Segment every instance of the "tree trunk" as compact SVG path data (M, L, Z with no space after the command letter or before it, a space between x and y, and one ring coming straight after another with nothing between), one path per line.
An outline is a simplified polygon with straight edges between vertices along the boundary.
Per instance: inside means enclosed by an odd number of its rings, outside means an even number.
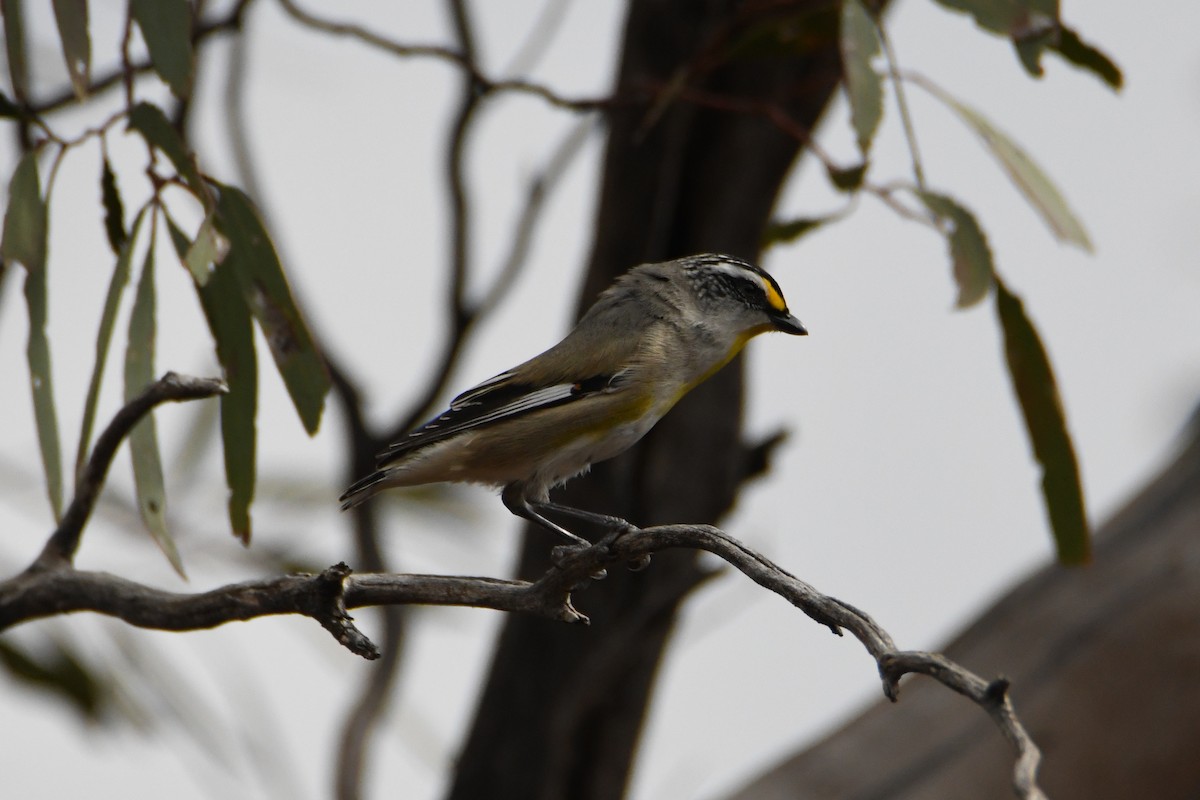
M947 655L971 669L1011 678L1013 704L1042 751L1041 785L1053 800L1192 799L1200 794L1200 560L1200 424L1180 456L1098 533L1093 565L1069 569L1053 565L1042 569L999 601L945 649ZM980 710L930 681L906 683L897 705L881 702L820 743L780 764L730 800L779 800L797 798L872 798L941 800L1009 798L1012 755L1007 744Z
M749 19L734 0L636 0L630 4L616 94L646 101L619 105L611 115L594 247L579 305L584 309L614 278L635 264L713 250L753 259L776 196L801 144L759 114L724 112L676 95L663 111L654 105L686 66L688 87L714 95L773 104L808 129L815 124L840 79L834 3L800 2L773 9L803 27L802 45L722 62L730 43L764 19ZM617 571L577 596L577 605L593 619L590 628L574 628L515 615L507 619L449 797L459 800L558 800L599 800L623 795L658 665L682 597L705 576L692 554L659 554L646 572ZM639 446L571 484L562 494L568 504L625 517L636 524L716 521L729 509L742 480L740 422L743 376L738 360L684 399ZM552 542L544 530L529 531L519 571L528 577L544 571Z

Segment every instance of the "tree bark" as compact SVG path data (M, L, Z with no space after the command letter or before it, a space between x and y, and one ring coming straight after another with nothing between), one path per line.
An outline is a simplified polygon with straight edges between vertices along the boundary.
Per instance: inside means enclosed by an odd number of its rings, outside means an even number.
M1200 796L1200 680L1200 428L1197 424L1180 456L1096 534L1095 563L1083 568L1044 567L1005 596L945 648L945 654L971 669L1000 672L1012 680L1011 700L1043 752L1040 784L1053 800L1180 799ZM1012 764L1007 745L974 708L932 682L906 683L898 704L879 703L818 744L778 765L729 800L780 800L784 798L997 799L1011 797L1008 776Z
M776 196L802 144L760 115L704 108L677 96L656 118L655 103L684 67L689 69L686 85L706 93L774 104L807 129L816 123L840 79L835 5L825 0L773 6L773 16L795 18L805 33L789 51L746 56L711 66L732 40L764 18L750 19L734 0L634 0L630 5L615 96L647 98L645 102L618 105L611 115L594 246L580 300L583 309L616 277L635 264L713 250L753 259ZM506 620L487 682L449 794L453 799L583 800L620 797L624 792L660 658L671 633L679 602L705 575L693 554L660 554L644 573L617 571L577 596L577 605L593 619L587 630L514 615ZM568 504L621 516L642 525L672 522L716 522L730 507L741 482L740 416L743 387L741 361L736 361L685 398L638 446L568 486L561 494ZM543 530L530 530L523 551L519 573L528 577L543 571L552 542Z

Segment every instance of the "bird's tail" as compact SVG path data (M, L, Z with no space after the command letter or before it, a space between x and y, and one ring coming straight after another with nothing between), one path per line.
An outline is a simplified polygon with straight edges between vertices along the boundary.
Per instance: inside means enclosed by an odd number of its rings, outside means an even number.
M388 474L386 470L378 470L368 475L351 485L339 498L342 510L344 511L359 505L374 495L379 489L384 488L380 485L386 481Z

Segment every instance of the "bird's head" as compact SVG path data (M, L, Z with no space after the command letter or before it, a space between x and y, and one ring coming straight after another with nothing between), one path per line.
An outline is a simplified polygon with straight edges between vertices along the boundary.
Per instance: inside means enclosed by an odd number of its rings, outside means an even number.
M727 255L705 254L678 259L677 279L689 294L708 325L745 339L766 331L779 331L794 335L806 335L807 331L800 321L791 314L778 284L772 276L758 266Z

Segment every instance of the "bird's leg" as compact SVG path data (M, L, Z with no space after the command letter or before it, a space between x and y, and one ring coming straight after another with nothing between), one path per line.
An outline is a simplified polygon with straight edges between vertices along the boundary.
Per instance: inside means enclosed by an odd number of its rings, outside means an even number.
M556 513L567 517L599 526L608 531L608 536L600 544L609 544L621 536L637 531L638 527L623 518L588 511L556 503L546 501L532 504L539 511ZM643 570L650 564L650 555L647 554L627 562L628 569L635 572Z
M515 515L538 524L565 539L574 546L584 548L591 547L592 543L580 537L548 519L540 513L538 509L549 504L532 504L524 495L523 488L518 484L510 484L501 493L502 503Z
M611 532L622 534L638 530L635 525L619 517L592 512L548 501L530 504L538 511L556 513L572 519L597 525Z

